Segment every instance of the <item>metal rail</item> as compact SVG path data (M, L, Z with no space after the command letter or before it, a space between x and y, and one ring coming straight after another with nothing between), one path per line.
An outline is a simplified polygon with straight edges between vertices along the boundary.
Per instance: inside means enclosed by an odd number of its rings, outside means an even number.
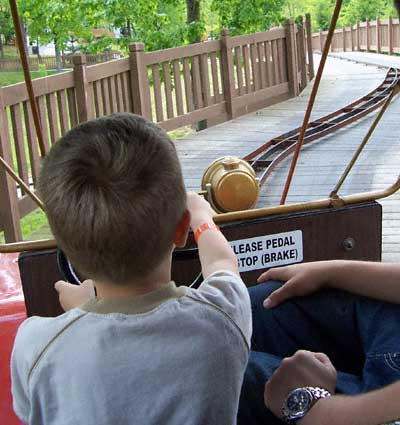
M366 95L338 110L315 120L309 123L305 132L303 145L319 139L364 117L378 108L385 103L395 89L400 83L400 69L394 68L390 68L383 82L376 88ZM277 165L295 150L297 142L299 138L301 127L295 129L281 135L270 140L254 151L242 158L248 161L254 170L262 185L272 172Z

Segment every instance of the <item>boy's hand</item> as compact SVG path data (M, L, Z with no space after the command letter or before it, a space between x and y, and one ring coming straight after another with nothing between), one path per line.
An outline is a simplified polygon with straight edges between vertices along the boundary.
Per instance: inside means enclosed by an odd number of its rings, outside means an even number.
M195 230L198 226L204 222L212 222L213 218L216 214L210 205L203 196L201 196L194 192L188 192L187 197L187 207L191 215L191 219L190 224L192 229Z
M76 285L63 281L57 281L55 284L55 288L58 293L59 297L59 301L63 309L67 311L83 304L91 299L95 297L95 292L94 285L92 280L85 280L80 286Z
M337 373L329 358L324 353L314 353L309 351L301 350L295 353L292 357L284 358L280 366L273 374L265 386L264 397L264 401L266 405L277 417L281 418L283 403L291 391L298 388L310 386L323 388L334 394L336 385Z
M270 308L275 307L284 301L292 297L299 296L304 296L315 292L325 286L328 280L328 272L333 266L333 262L324 261L298 264L283 267L273 268L260 275L256 282L260 283L269 280L278 280L286 282L283 286L273 292L264 302L264 308Z

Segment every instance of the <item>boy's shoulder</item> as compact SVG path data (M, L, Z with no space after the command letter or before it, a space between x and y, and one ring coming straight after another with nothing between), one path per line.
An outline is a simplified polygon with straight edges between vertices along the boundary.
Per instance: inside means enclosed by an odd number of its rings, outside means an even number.
M18 329L14 344L13 356L23 357L27 362L36 361L43 351L65 330L73 323L81 317L85 315L86 313L79 309L74 309L57 317L44 317L34 316L27 319L22 323Z

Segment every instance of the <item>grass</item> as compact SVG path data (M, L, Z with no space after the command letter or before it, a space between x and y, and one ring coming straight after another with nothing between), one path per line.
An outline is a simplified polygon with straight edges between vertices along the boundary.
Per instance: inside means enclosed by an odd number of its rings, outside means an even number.
M195 132L195 130L193 127L189 126L185 126L171 131L169 132L168 133L172 140L176 140L184 137Z
M22 233L24 240L29 240L32 233L36 232L44 226L47 225L47 219L43 211L39 209L37 209L20 220L21 225ZM4 232L0 232L0 243L5 243Z
M24 81L24 75L22 71L13 72L9 72L4 71L0 72L0 87L4 87L5 86L14 84L19 83ZM54 74L57 71L40 70L38 71L31 71L31 75L32 79L40 78L43 77Z

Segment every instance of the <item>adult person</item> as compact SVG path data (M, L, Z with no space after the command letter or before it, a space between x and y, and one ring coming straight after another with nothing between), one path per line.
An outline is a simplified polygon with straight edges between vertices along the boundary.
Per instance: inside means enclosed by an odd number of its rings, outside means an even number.
M400 418L400 264L334 260L301 264L272 269L262 274L257 281L266 282L250 289L253 313L253 327L252 350L243 385L238 415L238 424L273 425L286 421L303 425L376 425Z

